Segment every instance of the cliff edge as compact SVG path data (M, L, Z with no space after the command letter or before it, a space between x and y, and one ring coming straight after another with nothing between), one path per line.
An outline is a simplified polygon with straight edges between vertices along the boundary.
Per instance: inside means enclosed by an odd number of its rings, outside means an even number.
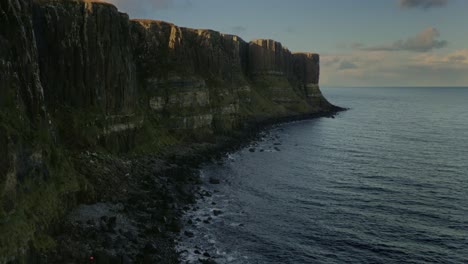
M0 0L0 263L23 260L31 252L45 252L56 247L56 241L50 235L68 210L81 202L96 202L99 198L98 176L84 173L77 165L75 157L80 153L94 151L118 157L121 152L139 155L165 153L170 147L203 142L213 143L218 137L230 137L248 129L269 122L332 114L340 110L325 99L319 90L319 55L310 53L293 53L276 41L263 39L246 42L239 37L210 30L185 28L161 21L143 20L132 20L113 5L102 2L70 0Z

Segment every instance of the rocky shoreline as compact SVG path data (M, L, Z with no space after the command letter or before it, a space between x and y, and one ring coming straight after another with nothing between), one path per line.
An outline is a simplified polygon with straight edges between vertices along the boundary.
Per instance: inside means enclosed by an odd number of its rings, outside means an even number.
M54 237L57 241L56 251L40 256L30 255L41 263L179 263L180 252L175 249L178 236L194 236L190 231L183 231L185 225L189 225L195 221L204 221L209 224L209 219L194 219L182 223L183 215L190 210L197 210L197 206L191 206L199 199L210 197L212 193L201 188L201 179L199 175L199 167L206 162L215 162L228 153L239 149L258 137L259 133L273 125L279 121L269 122L244 131L235 137L217 138L215 143L201 143L175 147L165 153L155 156L148 155L137 157L120 158L106 154L85 152L77 155L74 161L82 174L96 181L92 183L97 193L95 197L84 196L79 206L70 213L56 231ZM199 263L216 263L216 259L212 258L209 252L200 249ZM337 107L334 111L311 116L307 118L332 117L343 109ZM220 179L208 179L209 184L219 184ZM280 120L286 122L305 118L305 117ZM216 216L224 212L215 210L212 215Z

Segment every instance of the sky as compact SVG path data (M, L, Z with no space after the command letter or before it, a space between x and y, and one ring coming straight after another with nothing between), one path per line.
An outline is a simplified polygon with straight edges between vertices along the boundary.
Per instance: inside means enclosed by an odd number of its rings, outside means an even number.
M321 54L321 86L468 86L468 0L287 0L106 0L113 3L123 12L129 13L131 18L144 18L168 21L180 26L195 28L213 29L225 33L235 34L247 41L259 38L265 38L277 40L294 52L315 52Z

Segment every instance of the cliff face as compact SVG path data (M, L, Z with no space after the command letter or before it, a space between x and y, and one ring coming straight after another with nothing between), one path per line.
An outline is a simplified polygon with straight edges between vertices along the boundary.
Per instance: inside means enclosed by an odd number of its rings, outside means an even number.
M49 110L53 111L63 106L68 106L79 109L96 108L104 114L131 113L136 102L136 89L135 66L132 54L132 46L128 18L126 14L119 13L116 7L104 3L39 1L34 7L34 26L39 56L41 79L46 95L46 100Z
M37 228L36 224L40 222L45 223L51 222L58 214L60 205L59 196L65 193L65 189L70 190L62 184L55 185L58 174L55 166L51 166L51 157L57 150L53 145L49 127L50 121L45 107L43 88L39 76L39 66L37 60L37 50L33 31L32 14L32 1L0 0L0 7L0 235L0 262L4 261L23 254L29 243L34 244L38 249L42 247L41 243L34 243L40 240L41 233ZM61 181L68 181L69 177L61 177ZM56 189L64 187L63 192ZM67 184L74 184L71 179ZM57 163L62 159L54 159ZM67 165L64 161L63 168Z
M33 40L32 23L28 18L30 14L31 2L23 1L2 1L0 7L0 88L0 130L0 195L2 202L0 208L0 214L13 212L15 208L17 172L23 168L17 168L20 163L19 158L25 149L34 148L35 142L25 142L24 134L31 136L31 129L39 127L44 115L42 87L38 77L39 71L36 59L37 53Z
M198 75L208 79L211 78L217 78L235 83L240 81L244 81L242 63L245 63L247 44L237 36L227 35L211 30L203 30L184 28L162 21L140 20L134 20L132 22L138 62L147 77L157 74L160 79L168 77L175 74Z
M42 102L42 88L38 80L38 68L34 58L36 54L35 46L29 40L33 37L31 21L23 18L28 16L31 2L2 1L0 7L0 86L0 161L0 217L13 211L15 206L16 194L15 186L17 181L16 174L17 169L16 158L18 151L24 143L20 139L20 130L23 125L27 125L29 119L34 124Z
M320 107L309 99L317 95L319 70L318 65L318 55L293 54L280 43L272 40L257 40L247 43L237 36L227 35L210 30L202 30L183 28L162 21L134 20L132 30L139 78L142 82L142 87L148 96L148 104L154 115L159 116L174 128L190 129L207 128L213 131L231 129L248 121L306 114L326 109L328 103L324 99ZM311 87L308 91L307 84Z
M329 107L330 103L325 99L320 90L319 87L320 60L318 54L308 53L294 53L294 73L297 78L299 82L299 86L303 92L306 99L309 105L316 111L320 110L320 109Z
M318 85L319 82L320 64L319 54L309 53L293 53L294 61L294 74L299 80L302 84L307 85L311 84Z
M231 126L235 120L235 116L239 114L240 102L240 96L250 91L244 74L242 65L245 61L247 44L236 36L226 35L214 31L183 28L165 22L157 21L136 20L132 22L137 65L142 87L147 96L145 104L148 105L153 115L160 117L161 125L182 129L195 129L206 128L210 130L220 126L220 120L229 120L226 125Z
M0 7L0 73L0 83L2 88L0 91L0 107L5 108L16 104L23 111L27 114L28 118L34 120L43 110L43 93L42 86L39 80L39 70L37 62L37 51L34 39L32 23L30 19L32 3L31 1L22 1L2 0Z
M265 88L259 90L263 96L269 99L285 109L287 115L298 113L302 113L313 112L319 110L316 104L308 99L306 87L309 84L318 85L319 68L318 67L318 55L314 54L317 60L315 61L306 54L302 53L293 54L280 43L273 40L264 40L255 40L249 43L249 60L248 73L254 85Z
M131 20L112 5L100 2L69 0L0 0L0 235L0 262L22 255L29 246L41 251L53 245L46 233L49 223L57 220L74 200L75 193L85 191L86 180L77 176L64 153L104 147L112 151L130 151L143 145L150 151L157 151L156 146L182 142L188 138L200 139L233 132L260 121L330 112L335 109L322 95L319 89L319 55L306 53L292 53L278 42L271 40L256 40L248 43L237 36L223 34L215 31L185 28L161 21Z
M253 76L262 75L273 75L289 77L293 75L293 55L289 50L283 47L281 43L273 40L257 39L259 40L254 40L249 43L249 74Z
M128 136L119 132L132 131L141 126L141 116L137 115L138 94L136 74L136 66L133 54L133 46L128 15L121 13L112 5L103 2L36 0L33 9L33 23L38 53L37 59L40 67L40 80L44 88L46 102L49 113L55 120L56 129L65 143L81 148L102 144L109 147L114 146L115 150L127 150L132 143Z

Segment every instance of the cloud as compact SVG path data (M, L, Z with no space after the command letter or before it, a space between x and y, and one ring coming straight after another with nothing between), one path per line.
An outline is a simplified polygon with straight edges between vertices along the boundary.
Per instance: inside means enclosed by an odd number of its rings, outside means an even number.
M341 61L339 55L322 55L320 59L320 64L324 66L330 66L335 65Z
M352 45L351 43L351 48L356 49L360 49L364 47L365 45L362 43L353 43Z
M407 53L396 53L392 51L374 51L354 50L348 53L334 54L323 54L321 57L321 82L323 86L387 86L391 85L396 86L468 86L468 49L462 49L457 51L444 53L438 52L405 54ZM350 69L340 69L343 64L346 67L347 62L352 62L357 67Z
M342 61L341 62L338 67L338 70L343 70L354 69L358 68L356 64L352 62L344 60Z
M373 51L405 51L422 52L426 52L430 51L434 49L439 49L447 46L448 42L444 40L436 40L440 35L439 31L436 28L430 27L425 29L421 32L416 35L405 40L399 40L390 45L377 46L371 47L367 47L361 48L362 50Z
M351 57L346 56L348 55L342 55L336 54L338 55L325 55L321 56L321 65L325 67L331 67L335 69L340 71L357 69L359 68L357 62L360 62L359 58Z
M429 54L422 54L414 58L413 61L416 61L420 64L429 65L440 65L444 64L448 66L453 66L468 65L468 49L461 49L448 54L441 55L437 54L427 53Z
M362 43L357 42L353 43L340 43L335 47L342 49L361 49L365 47L366 46Z
M409 9L412 8L419 8L426 9L440 7L446 6L448 4L448 0L400 0L399 4L401 8Z
M245 32L246 30L247 32L247 28L243 26L233 26L232 28L231 26L231 31L235 34L240 34Z
M109 2L117 6L121 11L129 13L132 17L145 18L152 16L153 13L159 10L163 10L172 8L189 7L192 5L191 0L138 0L138 2L129 0L106 0L104 1Z
M454 56L451 56L447 59L451 62L468 62L468 60L466 56L462 55L458 55Z

